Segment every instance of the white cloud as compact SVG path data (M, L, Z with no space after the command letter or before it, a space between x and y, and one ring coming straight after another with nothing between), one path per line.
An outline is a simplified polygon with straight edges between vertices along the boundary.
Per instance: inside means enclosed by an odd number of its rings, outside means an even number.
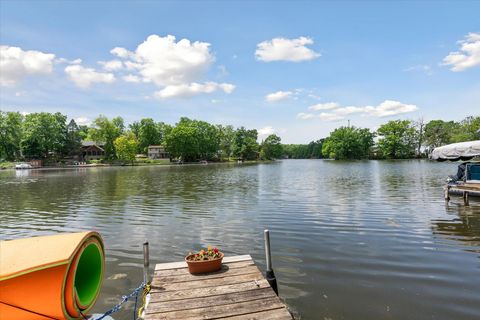
M265 62L278 61L288 61L297 62L311 60L320 57L320 54L315 52L311 49L305 46L313 44L313 39L306 37L300 37L296 39L277 38L257 44L257 48L255 54L257 59Z
M197 41L193 42L187 39L176 40L176 36L168 35L164 37L156 35L151 35L133 51L118 47L112 49L111 53L122 59L123 67L131 73L122 77L126 82L150 82L161 88L153 94L158 98L188 97L204 93L211 93L221 89L226 93L231 93L236 86L227 83L203 82L208 70L215 59L214 55L210 52L210 43ZM221 65L218 69L221 77L228 74L225 67Z
M272 134L275 133L275 129L271 126L267 126L260 129L258 129L258 132L259 136L267 136Z
M384 117L413 112L419 109L416 105L409 104L405 104L398 101L386 100L379 105L375 107L369 106L363 108L366 113L379 117Z
M117 56L121 58L128 58L133 55L133 53L124 48L118 47L116 47L110 51L110 53Z
M128 74L128 75L122 77L123 80L127 82L134 83L139 83L141 80L141 78L137 76L132 74Z
M114 48L111 52L121 58L129 60L125 63L128 68L137 70L142 77L160 86L179 85L199 80L206 72L214 59L213 55L209 51L210 44L205 42L192 42L187 39L183 39L177 42L175 36L169 35L165 37L161 37L157 35L150 35L143 43L138 46L134 53L122 48Z
M84 88L88 88L91 84L96 83L111 83L115 81L115 76L111 73L104 73L95 71L93 68L87 68L80 65L70 65L65 68L65 73L69 76L70 80L74 82L78 87Z
M313 119L315 116L315 114L309 113L304 113L302 112L297 114L297 118L302 119L302 120Z
M365 113L366 111L364 107L348 106L346 107L342 107L335 110L333 110L333 113L337 115L341 115L342 116L357 113Z
M22 111L19 113L23 116L29 115L31 113L26 111Z
M449 66L451 71L458 72L480 65L480 33L474 33L472 32L467 35L464 40L459 41L460 47L460 51L452 52L443 59L442 65Z
M86 126L90 125L91 121L89 118L85 117L79 117L74 119L77 125L88 125Z
M333 113L325 113L323 112L318 115L318 118L323 121L338 121L343 119L345 118L341 115L340 115Z
M319 100L321 99L321 97L316 95L312 93L311 93L307 95L309 96L308 97L312 99Z
M200 94L208 93L212 93L218 90L222 90L229 95L235 89L234 85L226 83L218 83L214 82L198 83L193 82L193 83L188 84L170 85L156 92L155 91L155 96L161 99L172 98L176 97L181 98L189 97Z
M341 107L340 104L332 102L315 105L308 108L311 110L317 111L322 110L332 110L329 112L323 112L319 114L311 113L304 113L302 112L297 114L297 118L304 120L317 118L323 121L335 121L343 119L348 115L353 114L371 115L377 117L384 117L397 115L416 111L419 108L415 105L402 103L398 101L386 100L377 106L363 106L365 107L351 106Z
M341 106L337 103L333 102L330 102L326 103L321 103L314 105L311 106L307 109L315 111L324 110L334 109L339 107Z
M15 85L24 78L29 75L50 74L53 70L53 63L55 58L54 54L39 52L41 51L29 50L25 51L18 47L14 47L3 45L0 48L0 86L13 86Z
M101 64L105 70L110 71L117 71L122 69L123 68L123 64L122 61L118 60L112 60L108 61L99 61L99 64Z
M276 102L287 99L288 98L294 93L290 91L276 91L278 92L271 93L265 96L265 100L268 102Z
M69 60L64 58L59 58L55 60L55 63L62 64L80 64L82 63L82 59Z

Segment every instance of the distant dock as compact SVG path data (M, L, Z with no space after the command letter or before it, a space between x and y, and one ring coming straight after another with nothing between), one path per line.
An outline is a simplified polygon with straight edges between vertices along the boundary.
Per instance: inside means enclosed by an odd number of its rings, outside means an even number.
M279 298L253 261L250 255L224 257L221 271L196 275L189 274L186 262L180 262L157 264L152 281L151 299L145 311L145 320L182 319L188 320L197 319L227 319L231 320L248 319L267 319L293 320L286 306Z

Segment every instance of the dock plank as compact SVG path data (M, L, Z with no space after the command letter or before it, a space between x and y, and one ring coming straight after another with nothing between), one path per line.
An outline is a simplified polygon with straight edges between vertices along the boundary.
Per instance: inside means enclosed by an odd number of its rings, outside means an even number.
M218 278L211 278L202 280L197 277L194 279L196 280L173 283L164 283L158 284L157 281L153 283L154 287L160 291L173 291L191 289L198 288L199 286L206 287L213 287L232 284L241 283L252 281L257 281L263 278L263 276L258 270L247 274L237 275L228 275L228 272L224 277Z
M145 320L172 319L221 319L240 320L273 319L284 320L292 318L285 305L278 297L253 261L250 255L224 257L221 271L196 275L191 275L188 271L187 265L184 261L156 265L152 285L151 297L146 309Z
M256 290L251 290L231 293L215 296L199 297L195 299L187 299L171 301L160 301L149 305L148 313L152 313L176 311L199 308L206 306L217 305L217 306L241 302L245 302L270 297L275 297L275 293L267 287Z
M270 310L264 311L248 314L236 316L228 317L217 318L217 319L240 320L292 320L292 317L289 312L285 308L281 308L281 309Z
M285 308L284 304L276 297L271 297L250 301L218 306L216 305L207 306L200 308L185 310L150 314L149 319L160 319L164 320L171 319L182 319L186 320L195 319L218 319L218 318L252 314L257 312L273 310Z
M188 299L203 297L208 296L213 296L230 293L239 292L247 290L253 290L259 288L270 288L268 281L263 278L256 283L253 281L228 285L213 287L200 287L195 289L175 291L161 291L155 290L152 286L152 291L151 302L160 301L166 301Z

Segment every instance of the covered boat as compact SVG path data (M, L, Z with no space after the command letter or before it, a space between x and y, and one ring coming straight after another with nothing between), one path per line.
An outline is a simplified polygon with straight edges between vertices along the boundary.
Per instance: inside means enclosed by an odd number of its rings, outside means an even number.
M464 162L460 164L456 175L449 176L447 185L445 188L445 198L448 202L450 195L463 195L464 203L468 204L470 196L480 197L480 162L474 161L480 158L480 140L456 143L436 148L432 152L430 156L432 160L443 161L456 161L461 160L463 161L474 160L469 162Z
M432 152L430 156L432 160L443 161L449 160L452 161L456 161L461 160L466 161L471 159L475 157L480 157L480 140L476 140L474 141L470 141L451 144L436 148Z

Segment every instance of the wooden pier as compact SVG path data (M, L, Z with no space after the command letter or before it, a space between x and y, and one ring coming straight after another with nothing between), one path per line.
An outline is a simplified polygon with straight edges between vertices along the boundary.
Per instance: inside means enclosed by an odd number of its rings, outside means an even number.
M445 188L445 200L448 202L450 199L450 194L457 195L463 196L462 197L465 205L469 205L469 200L470 196L476 197L480 197L480 183L471 183L467 182L467 183L459 185L447 185Z
M222 269L216 272L197 275L190 275L186 262L180 262L157 264L152 282L152 288L150 301L145 311L145 320L172 319L228 319L232 320L259 319L293 320L284 303L280 300L253 261L250 255L224 257Z

